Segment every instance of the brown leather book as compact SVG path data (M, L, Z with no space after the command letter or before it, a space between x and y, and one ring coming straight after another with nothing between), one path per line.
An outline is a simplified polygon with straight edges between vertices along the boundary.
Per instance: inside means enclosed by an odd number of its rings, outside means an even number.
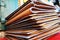
M24 11L34 5L31 3L30 3L28 4L24 7L21 9L10 18L9 19L8 21L16 16Z
M17 16L7 22L6 25L8 25L11 24L13 22L23 17L26 17L27 15L31 14L32 12L31 13L29 9L26 10L26 11L23 12ZM27 12L28 12L28 13ZM27 13L27 14L26 14Z
M29 3L32 1L29 0L28 1L18 8L16 10L6 17L6 20L8 20L16 13Z

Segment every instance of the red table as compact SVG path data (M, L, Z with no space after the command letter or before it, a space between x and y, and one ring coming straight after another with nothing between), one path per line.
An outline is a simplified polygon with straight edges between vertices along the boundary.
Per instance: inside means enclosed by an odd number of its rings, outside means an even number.
M60 40L60 33L58 33L48 38L47 40Z
M0 38L0 40L7 40L7 38Z

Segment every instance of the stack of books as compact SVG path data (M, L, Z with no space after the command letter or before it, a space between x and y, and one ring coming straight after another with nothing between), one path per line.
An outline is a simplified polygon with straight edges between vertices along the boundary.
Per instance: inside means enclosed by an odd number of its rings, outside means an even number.
M56 12L55 11L55 10L54 6L46 4L40 1L41 2L37 1L31 1L28 3L22 8L12 16L11 16L8 18L6 23L7 31L5 31L6 33L6 37L11 40L44 40L44 38L46 38L54 34L55 34L60 31L59 23L59 19Z

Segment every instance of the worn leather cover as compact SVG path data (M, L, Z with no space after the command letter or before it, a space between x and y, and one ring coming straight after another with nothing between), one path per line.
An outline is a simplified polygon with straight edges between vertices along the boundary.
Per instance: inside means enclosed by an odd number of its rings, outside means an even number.
M18 8L16 10L6 17L6 20L8 20L12 17L13 18L12 16L20 10L25 6L31 2L30 0L28 0L28 1Z

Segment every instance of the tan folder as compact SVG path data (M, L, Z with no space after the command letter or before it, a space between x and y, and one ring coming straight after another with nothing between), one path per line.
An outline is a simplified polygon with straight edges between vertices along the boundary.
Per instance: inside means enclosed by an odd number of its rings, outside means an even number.
M38 39L43 39L45 35L46 38L46 36L50 36L60 31L60 27L58 27L54 29L45 33L39 35L29 40L34 40L40 38Z

